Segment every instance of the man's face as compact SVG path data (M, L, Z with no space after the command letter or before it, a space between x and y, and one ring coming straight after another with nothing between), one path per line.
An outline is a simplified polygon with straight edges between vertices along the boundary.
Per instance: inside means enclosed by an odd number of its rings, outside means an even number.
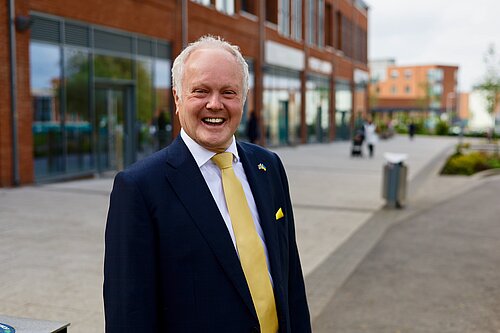
M241 68L232 54L223 49L199 49L190 54L185 63L181 92L173 91L176 105L176 112L179 116L180 124L190 137L204 148L217 152L225 151L232 141L232 137L241 121L243 109L243 93L242 89L243 75Z

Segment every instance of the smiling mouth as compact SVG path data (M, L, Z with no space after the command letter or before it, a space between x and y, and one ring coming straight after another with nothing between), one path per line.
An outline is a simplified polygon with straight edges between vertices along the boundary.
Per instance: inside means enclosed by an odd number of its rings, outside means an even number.
M203 118L202 121L206 124L214 126L216 125L220 125L224 123L225 121L225 119L221 118L217 118L211 117L213 118Z

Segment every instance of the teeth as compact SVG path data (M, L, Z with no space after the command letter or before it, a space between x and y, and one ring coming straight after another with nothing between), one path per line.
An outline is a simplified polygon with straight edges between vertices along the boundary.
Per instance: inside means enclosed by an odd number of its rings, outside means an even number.
M221 118L204 118L203 120L208 123L217 124L219 124L223 122L225 120Z

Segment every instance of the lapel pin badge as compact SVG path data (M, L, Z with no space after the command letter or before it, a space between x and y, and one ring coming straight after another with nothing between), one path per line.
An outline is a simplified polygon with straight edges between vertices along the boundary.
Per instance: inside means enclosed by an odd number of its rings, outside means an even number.
M267 170L266 166L262 163L258 164L258 169L260 170L267 171Z

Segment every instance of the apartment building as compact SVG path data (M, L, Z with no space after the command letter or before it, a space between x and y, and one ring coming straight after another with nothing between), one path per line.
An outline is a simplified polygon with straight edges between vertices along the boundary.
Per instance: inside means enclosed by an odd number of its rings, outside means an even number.
M458 66L454 66L434 64L411 66L397 66L394 59L383 59L370 62L370 84L369 88L370 98L370 111L376 114L390 115L394 113L410 113L425 115L432 113L439 115L457 113L460 99L457 89Z
M366 114L368 106L368 74L367 51L368 7L362 0L90 0L85 1L65 0L10 0L0 5L0 44L0 74L4 89L0 90L0 187L94 175L119 170L168 144L180 131L173 104L170 73L173 58L190 42L205 34L219 35L240 47L250 67L250 91L238 135L243 141L248 113L254 110L260 120L263 146L292 145L349 138L354 119Z

